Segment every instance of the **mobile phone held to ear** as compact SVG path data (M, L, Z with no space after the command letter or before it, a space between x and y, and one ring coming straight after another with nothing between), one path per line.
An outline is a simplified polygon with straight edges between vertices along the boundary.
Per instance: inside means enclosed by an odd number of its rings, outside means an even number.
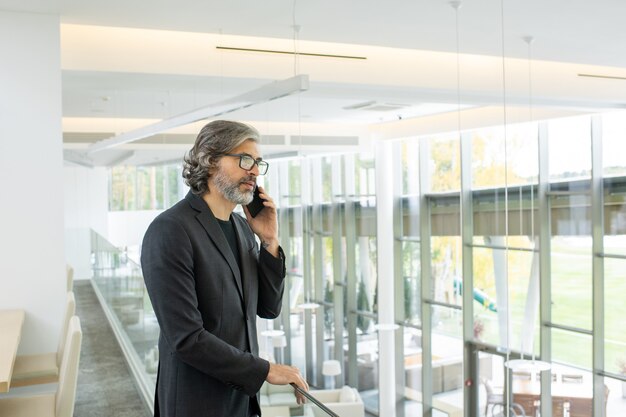
M258 185L254 190L253 199L251 203L247 205L248 210L250 214L253 218L257 216L257 215L264 207L263 203L265 200L260 197L260 193Z

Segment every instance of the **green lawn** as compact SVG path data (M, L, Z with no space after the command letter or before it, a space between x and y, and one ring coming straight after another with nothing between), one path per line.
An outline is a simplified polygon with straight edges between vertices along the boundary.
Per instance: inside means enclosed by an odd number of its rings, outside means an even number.
M555 237L552 242L551 252L552 304L552 322L569 326L592 330L592 272L591 239ZM606 258L604 266L605 286L605 370L616 372L618 358L626 359L626 298L626 260ZM520 337L528 284L529 266L521 264L531 262L528 258L520 258L519 265L511 260L509 266L509 283L511 327L511 346L515 349L520 349ZM590 368L592 359L592 341L591 336L557 330L552 331L553 360ZM497 315L475 303L475 314L486 324L482 339L487 343L499 344ZM624 253L626 246L626 237L619 239L612 237L609 246L605 244L605 253ZM535 349L539 351L538 322L536 328ZM458 327L459 323L448 323L445 328ZM488 293L495 294L495 287Z

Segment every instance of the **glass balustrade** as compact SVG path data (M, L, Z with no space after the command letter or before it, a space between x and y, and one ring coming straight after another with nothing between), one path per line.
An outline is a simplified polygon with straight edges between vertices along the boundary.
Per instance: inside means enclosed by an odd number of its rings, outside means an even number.
M158 365L158 347L159 327L151 304L145 288L141 268L136 260L131 259L127 251L116 247L92 230L91 235L91 259L93 274L92 282L97 295L125 354L128 359L130 367L143 393L147 397L146 402L152 405Z

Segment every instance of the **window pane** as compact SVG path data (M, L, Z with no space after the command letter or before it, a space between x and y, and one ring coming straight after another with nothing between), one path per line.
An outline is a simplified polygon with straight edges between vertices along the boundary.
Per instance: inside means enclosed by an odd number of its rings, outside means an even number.
M415 138L416 139L410 139L402 142L401 150L402 170L402 195L413 195L419 193L419 139Z
M460 149L458 135L454 134L430 139L429 143L431 164L429 168L430 172L430 192L444 192L456 190L460 190Z
M605 209L604 214L605 234L604 243L607 248L605 248L606 253L622 254L626 254L626 246L621 245L616 245L615 242L611 242L614 236L626 236L626 178L622 177L615 177L605 181L604 204Z
M551 243L552 320L554 323L591 330L592 320L592 241L589 236L573 236L553 236Z
M419 325L421 321L420 304L421 297L420 278L420 246L419 242L410 242L406 241L402 243L402 268L404 299L404 313L405 321L410 324Z
M536 192L536 186L531 184L517 187L473 191L472 195L473 211L473 234L480 236L517 236L521 235L528 236L537 236L539 231L539 219L537 215L538 203Z
M377 332L373 332L366 337L361 337L357 344L357 358L358 380L358 391L369 391L369 395L367 393L364 395L369 396L374 393L377 398L378 388L378 349L379 345Z
M503 128L489 128L471 132L472 150L472 189L491 187L519 185L536 183L538 176L538 144L537 135L538 129L536 123L507 125L507 141L505 146ZM506 147L506 161L505 158L505 149Z
M433 300L446 303L461 305L462 301L455 289L459 284L462 269L461 260L461 238L458 236L432 236L431 241L431 276L433 277L432 288L433 292L430 296Z
M405 327L403 328L404 336L404 357L405 379L405 383L407 387L420 392L422 391L421 384L422 354L422 345L421 330Z
M335 303L336 301L334 297L334 284L332 255L333 251L333 242L332 238L322 238L323 256L323 268L322 272L323 280L323 292L322 300L328 303ZM324 321L325 339L331 339L334 337L334 308L329 306L325 306L324 311Z
M135 210L159 210L168 208L179 200L179 188L180 165L165 165L161 166L116 166L109 169L109 211Z
M375 194L375 163L374 156L369 154L365 154L361 153L355 159L355 173L348 173L348 175L354 174L354 181L357 195L366 196Z
M591 170L591 124L590 117L586 116L580 116L578 117L565 118L549 121L548 126L549 158L549 173L550 181L555 181L569 179L586 179L590 178Z
M587 369L591 369L592 365L592 340L590 335L571 332L553 328L551 333L552 335L552 361L559 362Z
M605 377L604 380L605 387L604 392L604 398L606 409L605 417L622 416L626 415L626 382L611 378Z
M370 238L362 236L358 238L356 247L357 285L357 291L356 306L357 310L373 313L377 313L377 295L376 291L377 287L376 254L375 238ZM363 334L367 334L371 332L373 323L372 319L360 314L357 318L357 333Z
M462 312L459 310L436 306L432 306L432 380L433 400L453 405L459 409L463 410L463 350L462 327Z
M626 294L626 260L605 258L604 265L605 293L604 314L605 320L604 324L605 340L605 371L626 374L626 333L624 330L624 323L626 316L626 304L624 301L624 294ZM625 237L621 236L621 243L624 244Z
M322 200L318 203L324 202L328 202L332 201L333 190L332 187L333 182L332 179L332 169L331 158L326 157L322 159L322 173L323 177L321 182Z
M602 115L602 137L603 159L603 170L605 176L613 176L626 174L626 160L624 156L626 153L626 112L620 111L618 112L607 113Z
M474 307L474 336L477 340L504 347L508 346L516 351L531 352L531 340L534 346L534 351L538 353L539 312L538 295L538 277L533 275L533 262L537 261L533 252L529 251L474 248L474 287L473 296L476 303ZM532 248L532 244L527 237L509 237L508 246L522 248ZM505 246L504 238L492 243ZM503 306L509 305L509 313ZM507 321L511 324L507 330ZM531 297L528 290L532 290Z

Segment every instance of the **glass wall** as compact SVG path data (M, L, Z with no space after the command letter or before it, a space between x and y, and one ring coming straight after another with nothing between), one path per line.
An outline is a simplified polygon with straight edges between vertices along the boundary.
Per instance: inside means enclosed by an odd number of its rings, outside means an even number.
M622 113L570 118L464 132L399 139L393 143L393 166L386 172L378 172L372 154L356 153L274 160L264 185L278 204L281 244L287 255L287 286L281 318L261 323L261 347L268 358L299 366L313 386L326 389L346 384L357 387L369 413L378 414L379 384L394 382L380 380L379 334L376 327L379 310L378 296L381 286L394 282L396 325L394 333L398 412L413 415L440 409L451 415L483 416L495 408L486 390L518 404L529 415L541 414L601 416L605 407L609 416L626 415L626 401L622 397L622 384L626 379L626 338L622 323L626 313L622 296L626 291L626 138L626 114ZM394 231L394 259L378 259L376 175L391 175L395 184L393 217L388 220ZM143 317L150 317L149 308L131 280L112 279L101 274L96 276L123 329L134 316L136 305L120 305L120 299L142 301ZM505 361L522 357L548 360L553 365L547 373L507 368ZM323 363L328 360L339 360L343 372L336 376L323 375ZM394 277L378 277L379 262L394 263ZM117 191L116 204L137 207L138 193L125 201ZM148 358L152 347L148 342L137 349L139 357ZM165 188L153 187L158 198Z
M469 144L464 148L455 135L402 139L395 158L401 163L402 194L398 201L397 270L396 291L402 293L403 305L396 317L404 327L403 362L407 404L416 398L432 403L443 397L467 415L473 415L473 406L484 416L487 396L485 385L481 384L475 401L466 401L472 390L462 388L463 374L485 382L503 398L506 386L521 402L527 393L533 397L525 415L540 412L542 398L540 372L530 372L532 384L519 382L527 372L511 371L501 364L516 357L540 358L542 351L551 362L553 404L545 406L553 415L561 415L566 407L574 414L590 415L595 383L593 372L626 375L625 345L620 327L620 289L626 282L623 273L626 251L624 212L623 160L616 157L626 142L626 120L623 112L601 116L592 136L592 118L587 116L507 126L507 131L497 127L461 133ZM604 286L602 335L604 366L598 370L594 339L594 293L599 282ZM594 266L594 237L592 209L601 203L604 218L601 236L603 272L600 277ZM463 295L463 253L470 254L472 316L464 314ZM592 160L592 149L603 149L602 202L592 197L592 176L599 167ZM424 374L418 364L423 359L411 350L411 340L420 342L413 347L420 352L430 351L432 368L425 382L432 388L431 399L423 399ZM471 203L470 250L463 251L464 229L461 216L463 201ZM460 362L456 377L441 371L438 361L454 362L456 356ZM422 314L426 310L430 315L430 347L424 346ZM626 409L625 401L606 402L608 414ZM471 187L470 198L463 197L464 181ZM462 166L463 152L471 153L468 166ZM617 380L606 378L608 393ZM430 285L423 285L423 276L429 277ZM428 167L420 171L418 161ZM424 249L431 254L425 259Z
M288 337L285 358L305 371L311 385L321 388L348 384L359 388L368 409L376 412L378 401L378 338L374 327L377 308L377 272L375 175L373 156L362 154L347 154L271 161L273 173L269 178L268 190L279 203L280 240L289 260L288 276L289 302L285 301L281 318L273 322L263 324L270 330L277 330ZM323 363L328 360L338 360L342 365L342 374L332 377L323 374Z
M158 165L152 166L114 166L109 171L109 211L144 210L159 210L168 208L179 200L186 188L182 182L181 171L182 161L181 164Z

